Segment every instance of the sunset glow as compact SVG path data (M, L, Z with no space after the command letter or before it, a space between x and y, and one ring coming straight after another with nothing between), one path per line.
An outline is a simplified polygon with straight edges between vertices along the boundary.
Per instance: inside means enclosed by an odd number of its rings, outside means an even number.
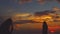
M5 30L6 29L6 30L10 30L8 28L10 24L12 24L13 27L13 31L12 32L13 32L13 34L45 34L45 33L48 33L48 34L60 34L60 0L0 0L0 25L2 25L2 27L0 28L2 32L2 30ZM7 20L7 19L10 19L10 20ZM11 20L11 23L10 23L10 20ZM4 22L5 20L6 22ZM6 31L4 33L5 34ZM45 33L43 33L44 31ZM5 26L7 26L5 27ZM10 31L9 32L10 33ZM49 31L47 32L47 31ZM7 20L7 21L6 20ZM4 22L4 23L3 22ZM7 23L6 23L7 22ZM6 24L7 24L7 25ZM8 26L7 25L8 25ZM3 29L2 29L3 28ZM7 29L6 28L7 28ZM46 31L45 30L46 30Z

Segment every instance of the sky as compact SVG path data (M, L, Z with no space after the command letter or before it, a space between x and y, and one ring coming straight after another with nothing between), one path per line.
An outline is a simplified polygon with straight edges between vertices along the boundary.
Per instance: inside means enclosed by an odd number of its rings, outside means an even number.
M55 6L60 8L59 5L60 7L60 3L54 0L52 1L48 1L47 3L47 0L46 0L45 4L44 1L37 2L39 1L35 0L32 0L30 3L29 1L27 2L25 1L24 3L24 0L23 1L19 0L0 0L0 16L13 16L11 15L16 14L20 13L18 14L23 13L33 13L37 11L39 11L50 10ZM40 3L41 3L41 4L40 5Z

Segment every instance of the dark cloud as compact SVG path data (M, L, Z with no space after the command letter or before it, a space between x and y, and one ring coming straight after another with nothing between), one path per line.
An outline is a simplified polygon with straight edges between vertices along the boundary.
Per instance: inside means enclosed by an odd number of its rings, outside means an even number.
M52 20L55 22L60 22L60 20Z
M38 22L30 20L19 20L14 23L19 24L30 23L38 23Z
M47 15L48 13L48 11L43 11L45 12L40 11L42 12L35 12L34 16L35 15L36 16Z
M56 0L56 1L60 3L60 0Z
M56 11L51 11L47 10L45 11L35 12L35 14L33 15L37 16L48 15L50 13L54 13Z

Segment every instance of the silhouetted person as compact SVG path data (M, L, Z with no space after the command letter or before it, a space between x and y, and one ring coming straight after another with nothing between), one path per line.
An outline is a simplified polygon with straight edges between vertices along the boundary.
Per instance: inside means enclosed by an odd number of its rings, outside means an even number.
M2 24L0 27L0 34L12 34L13 29L12 20L10 18L8 19L3 23Z
M48 34L48 27L46 22L43 22L43 32L41 33L45 34Z

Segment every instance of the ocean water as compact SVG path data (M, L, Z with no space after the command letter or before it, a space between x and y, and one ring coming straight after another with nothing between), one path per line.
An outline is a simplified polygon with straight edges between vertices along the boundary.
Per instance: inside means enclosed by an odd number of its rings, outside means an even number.
M36 30L20 30L18 31L14 30L12 34L42 34L42 30L34 29ZM60 34L60 31L50 32L48 30L48 34Z

